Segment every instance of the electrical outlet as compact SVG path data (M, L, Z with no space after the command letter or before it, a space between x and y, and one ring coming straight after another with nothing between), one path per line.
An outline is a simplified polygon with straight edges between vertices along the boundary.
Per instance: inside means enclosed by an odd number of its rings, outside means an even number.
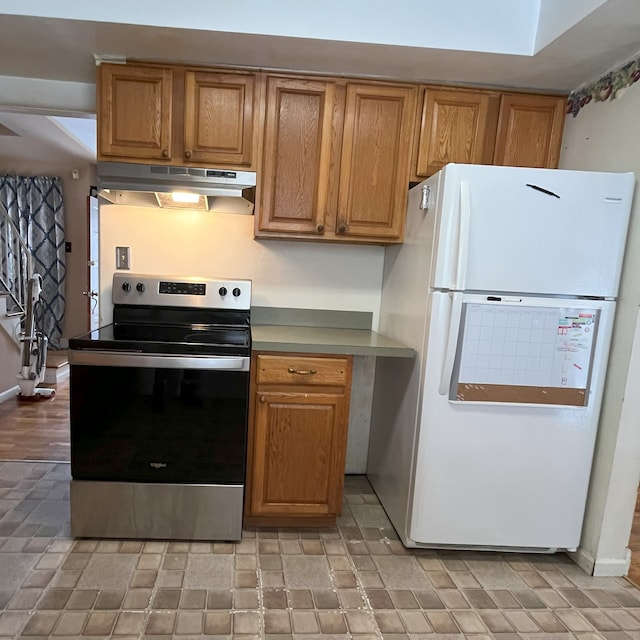
M116 269L130 269L130 247L116 247Z

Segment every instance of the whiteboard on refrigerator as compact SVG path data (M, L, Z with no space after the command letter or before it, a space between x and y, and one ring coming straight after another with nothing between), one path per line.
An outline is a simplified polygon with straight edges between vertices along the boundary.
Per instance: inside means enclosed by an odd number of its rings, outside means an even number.
M463 307L462 318L455 369L449 398L456 401L493 402L586 406L598 323L598 310L591 309L545 307L467 303Z

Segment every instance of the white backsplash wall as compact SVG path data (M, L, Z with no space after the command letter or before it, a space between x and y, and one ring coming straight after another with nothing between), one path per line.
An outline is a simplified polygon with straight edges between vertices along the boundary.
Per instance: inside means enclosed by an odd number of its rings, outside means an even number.
M254 240L253 235L254 216L188 211L177 211L107 204L100 207L100 256L101 324L111 321L111 282L115 267L115 246L130 246L131 272L173 275L216 276L252 280L252 305L259 306L364 311L373 313L373 328L377 330L384 255L384 247L273 240Z

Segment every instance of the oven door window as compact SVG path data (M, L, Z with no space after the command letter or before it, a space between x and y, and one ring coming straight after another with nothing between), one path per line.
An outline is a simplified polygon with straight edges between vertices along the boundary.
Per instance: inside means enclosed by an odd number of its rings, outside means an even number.
M71 365L71 475L76 479L113 481L220 484L243 484L245 472L249 373L245 372L150 368Z

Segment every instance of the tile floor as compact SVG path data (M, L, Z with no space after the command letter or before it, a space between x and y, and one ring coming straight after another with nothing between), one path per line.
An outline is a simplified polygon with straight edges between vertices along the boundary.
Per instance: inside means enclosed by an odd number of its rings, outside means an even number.
M508 640L527 639L640 640L640 591L624 578L591 578L562 554L547 556L468 552L410 551L402 547L364 476L346 476L344 512L336 528L305 530L247 529L240 543L193 543L146 541L74 540L69 537L68 488L69 464L0 462L0 638L185 638L347 639L456 640L463 638Z

